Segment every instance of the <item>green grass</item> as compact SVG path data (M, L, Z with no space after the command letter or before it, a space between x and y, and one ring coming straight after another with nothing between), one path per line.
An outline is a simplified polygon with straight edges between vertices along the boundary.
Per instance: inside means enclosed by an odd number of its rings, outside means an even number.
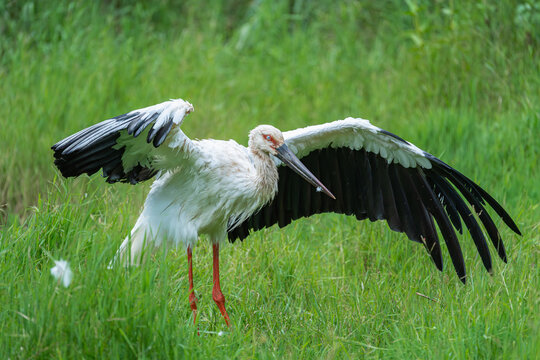
M59 2L49 7L37 2L0 2L0 232L0 358L355 358L535 358L540 351L540 276L539 272L540 182L540 80L538 2L461 3L400 1L360 2L253 2L240 0L226 4L158 1L152 6L120 2ZM107 264L135 221L149 186L108 185L98 176L64 180L54 168L50 146L67 135L106 118L179 96L195 104L195 111L182 126L191 138L233 138L246 145L248 131L257 124L270 123L284 130L352 116L366 118L439 157L479 183L506 207L524 234L518 238L498 220L509 257L508 265L496 260L493 277L485 272L469 235L460 236L469 277L464 287L455 276L446 250L444 272L438 272L422 247L389 230L385 223L358 222L353 218L328 214L298 221L283 229L273 228L253 234L244 242L225 247L221 253L222 285L233 327L228 330L211 298L211 250L203 239L194 251L195 288L200 300L199 337L188 304L186 255L181 250L158 253L141 268L106 270ZM69 259L75 276L70 288L60 287L49 273L55 259Z

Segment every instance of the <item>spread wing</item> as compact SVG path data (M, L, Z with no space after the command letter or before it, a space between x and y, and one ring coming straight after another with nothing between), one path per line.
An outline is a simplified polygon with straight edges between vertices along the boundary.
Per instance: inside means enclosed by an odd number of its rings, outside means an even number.
M84 173L91 175L101 169L107 182L112 183L120 181L135 184L153 177L161 169L174 166L174 159L179 152L190 152L193 148L191 141L179 128L186 115L193 111L192 105L181 99L176 99L126 113L104 121L82 130L64 139L53 145L55 163L64 177L74 177Z
M257 230L277 224L282 227L299 218L326 212L333 212L355 216L359 220L386 220L392 230L405 233L410 239L424 244L438 269L442 271L443 265L436 223L446 244L458 276L464 283L466 274L462 252L455 230L462 232L462 222L470 233L488 272L492 269L491 257L484 233L488 235L501 258L506 262L506 252L498 230L485 207L491 207L514 232L521 234L513 220L497 201L471 180L437 158L395 135L372 125L366 120L349 118L331 123L298 129L284 133L285 143L336 197L336 201L317 191L291 170L278 162L279 181L278 192L273 200L244 222L229 232L229 241L246 238L251 230Z

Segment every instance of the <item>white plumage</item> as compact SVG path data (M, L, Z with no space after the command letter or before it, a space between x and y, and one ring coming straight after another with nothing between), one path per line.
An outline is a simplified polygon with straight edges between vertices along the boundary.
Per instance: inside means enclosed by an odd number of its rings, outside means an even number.
M350 118L282 133L270 125L261 125L250 131L248 148L230 140L191 140L181 131L182 120L194 110L190 103L177 99L127 113L89 127L53 145L55 163L64 176L90 175L101 169L108 182L128 182L132 184L156 177L141 213L130 235L126 237L115 257L115 261L124 264L138 264L146 246L157 247L165 242L186 247L188 256L190 289L190 304L196 317L196 299L193 292L191 256L199 235L208 234L214 249L214 283L213 296L228 325L228 317L219 283L218 251L220 241L246 238L250 232L275 224L283 226L298 218L329 211L355 216L359 219L386 220L392 230L403 232L412 240L423 243L436 266L441 270L443 266L437 226L446 244L458 276L465 283L465 265L455 230L461 233L464 225L469 230L486 268L491 271L491 258L485 235L489 237L501 258L506 262L506 253L497 228L485 208L488 204L514 232L520 234L516 224L497 201L475 183L437 158L395 135L372 125L368 120ZM332 189L334 196L323 183Z
M226 239L228 227L243 221L270 200L277 189L276 182L267 187L261 186L260 175L257 166L261 166L252 159L257 157L244 147L233 141L203 140L191 142L189 146L191 150L189 155L180 155L177 167L168 171L162 171L152 185L141 214L130 236L126 238L117 255L117 259L124 258L131 241L131 264L138 263L144 242L159 246L163 240L168 240L173 244L194 247L200 234L207 234L214 244ZM173 136L173 145L177 139Z
M378 154L389 162L398 163L406 168L419 165L430 170L431 166L430 161L426 158L424 152L414 145L387 134L381 133L381 129L372 125L368 120L362 119L357 119L349 117L343 120L339 120L324 124L311 126L290 131L284 132L283 136L286 142L293 152L300 158L308 154L314 150L328 147L337 148L344 147L356 150L363 149Z
M65 260L59 259L61 260L55 260L55 266L50 269L51 275L56 279L63 284L63 286L67 288L71 283L73 277L73 273L69 265L69 263Z

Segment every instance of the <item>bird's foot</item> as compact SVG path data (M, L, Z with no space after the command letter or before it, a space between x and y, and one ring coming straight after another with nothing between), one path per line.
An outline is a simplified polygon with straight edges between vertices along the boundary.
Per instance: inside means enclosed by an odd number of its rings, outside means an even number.
M198 300L197 299L193 291L191 291L189 295L189 303L191 308L193 312L193 321L194 325L196 323L197 311L197 306L196 304Z
M230 320L227 312L225 308L225 299L220 289L213 288L213 294L212 292L213 298L225 321L227 326L230 327Z

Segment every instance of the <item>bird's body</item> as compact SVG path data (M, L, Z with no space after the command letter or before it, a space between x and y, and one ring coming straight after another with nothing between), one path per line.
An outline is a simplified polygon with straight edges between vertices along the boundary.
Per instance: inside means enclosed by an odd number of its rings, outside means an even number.
M455 269L460 279L465 283L465 265L456 232L462 233L464 227L468 230L488 271L492 269L491 257L486 240L486 234L502 259L506 262L506 252L497 228L486 209L490 206L514 232L521 234L515 223L502 206L477 184L439 159L397 136L374 126L366 120L350 118L282 133L273 126L261 125L250 131L248 148L233 141L209 140L191 140L179 129L183 120L194 108L187 102L177 99L127 113L89 127L53 145L56 164L64 176L90 175L101 169L108 182L127 182L134 184L156 177L142 211L130 235L126 237L115 257L115 263L138 264L146 246L154 247L166 243L185 246L188 255L190 304L196 318L196 300L193 290L192 252L200 234L208 234L213 246L213 297L228 325L229 321L219 283L219 243L227 238L231 241L247 237L251 232L276 224L282 227L299 218L326 212L335 212L354 216L359 220L386 220L392 230L405 233L409 239L423 244L439 270L443 269L439 232L446 244Z
M227 230L237 223L241 223L272 199L277 189L277 173L276 166L270 158L262 158L234 141L208 140L192 141L192 151L180 161L178 166L169 171L158 173L145 202L143 210L134 228L122 245L116 257L127 259L125 251L129 250L132 264L139 262L144 243L158 247L164 240L174 245L182 245L186 248L195 246L200 234L206 234L215 243L226 240Z

